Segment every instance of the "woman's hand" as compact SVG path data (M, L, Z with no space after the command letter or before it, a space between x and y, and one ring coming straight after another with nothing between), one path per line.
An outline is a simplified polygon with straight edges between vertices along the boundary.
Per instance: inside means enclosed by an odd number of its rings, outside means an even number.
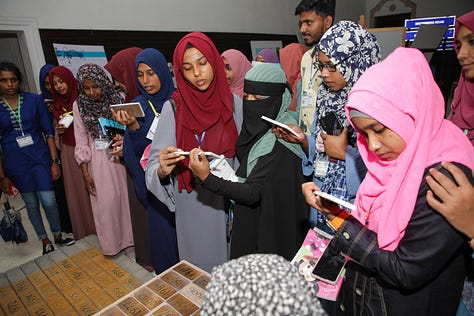
M341 210L338 205L323 198L313 193L315 191L320 191L320 188L313 182L307 182L302 184L302 190L307 203L314 208L320 211L325 214L328 218L330 220L337 216Z
M306 154L308 151L308 142L306 136L306 135L300 127L296 125L290 124L288 124L289 127L299 135L297 136L296 136L290 132L280 127L276 126L272 127L272 131L276 137L284 140L291 143L295 143L300 145L305 152Z
M126 111L122 110L116 111L114 109L110 109L116 121L121 124L127 126L127 128L133 131L137 130L140 127L138 122L136 118L132 116L129 115Z
M51 170L52 180L55 181L59 179L61 175L61 171L60 167L58 163L53 162L51 166Z
M190 158L189 164L188 166L194 174L196 176L202 181L203 181L209 176L210 170L209 162L207 158L204 154L201 149L197 148L195 148L190 151L189 159Z
M1 181L1 191L4 193L9 194L9 188L10 184L13 184L9 178L7 177L3 177Z
M56 124L55 128L57 133L59 134L57 135L61 135L66 131L66 127L62 124Z
M86 189L90 195L95 196L96 194L96 190L95 183L91 175L89 174L85 174L87 175L83 175L84 180L86 188Z
M123 154L123 136L119 134L116 134L113 138L114 142L112 143L111 148L110 154L118 156L122 156Z
M448 222L471 239L474 239L474 187L461 169L449 162L443 162L442 167L449 171L453 176L456 183L439 171L433 168L429 170L429 175L425 178L431 190L428 191L426 197L428 204L435 210L445 217Z
M348 144L348 128L344 127L340 135L336 136L327 134L328 133L322 132L321 134L324 144L325 151L328 156L334 158L345 161L346 157L346 152Z
M162 179L168 176L176 166L177 163L182 160L185 159L185 155L176 154L175 152L183 151L175 146L168 146L161 150L158 155L159 167L157 171L159 178Z

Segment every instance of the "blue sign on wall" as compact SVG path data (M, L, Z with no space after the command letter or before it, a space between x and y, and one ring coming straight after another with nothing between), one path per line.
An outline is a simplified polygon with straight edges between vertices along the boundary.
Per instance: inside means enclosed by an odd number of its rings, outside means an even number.
M444 35L439 47L438 46L438 50L450 50L454 48L452 42L454 38L455 34L455 24L456 16L446 16L444 17L433 17L425 18L409 19L405 20L405 26L406 30L405 41L409 42L414 41L417 32L421 24L440 25L449 27Z

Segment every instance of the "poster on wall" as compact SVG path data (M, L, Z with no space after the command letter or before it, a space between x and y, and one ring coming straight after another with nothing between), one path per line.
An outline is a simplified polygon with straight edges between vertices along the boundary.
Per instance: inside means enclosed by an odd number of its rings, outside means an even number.
M108 62L105 51L103 46L99 45L83 45L65 44L53 43L55 54L59 65L67 67L75 76L80 66L86 63L94 63L99 65L103 67Z
M251 48L252 54L252 60L255 61L258 54L262 49L272 49L279 57L279 51L282 47L282 41L250 41Z

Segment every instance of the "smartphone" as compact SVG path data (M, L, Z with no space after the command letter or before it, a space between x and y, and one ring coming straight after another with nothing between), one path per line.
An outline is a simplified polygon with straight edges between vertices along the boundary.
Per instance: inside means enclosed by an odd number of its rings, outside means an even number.
M323 130L328 134L337 136L341 134L343 129L343 125L342 123L337 116L335 112L331 111L326 114L320 121L320 125Z
M312 273L316 278L329 283L334 284L343 271L346 261L346 257L340 253L333 253L328 246L325 250L317 262L312 272Z

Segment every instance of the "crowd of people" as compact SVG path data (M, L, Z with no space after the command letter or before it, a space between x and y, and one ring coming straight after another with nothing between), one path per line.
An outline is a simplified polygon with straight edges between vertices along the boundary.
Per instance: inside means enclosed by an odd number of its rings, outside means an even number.
M202 315L266 312L271 314L358 315L474 315L473 257L474 241L474 10L457 19L454 48L462 69L450 112L445 114L445 101L425 57L418 49L399 47L382 61L376 38L361 25L347 20L334 23L334 1L302 0L295 10L304 44L292 43L277 52L272 48L260 50L253 62L235 48L220 53L211 39L201 32L191 32L180 39L173 53L173 73L162 53L157 49L132 47L117 52L104 67L90 63L83 64L75 75L66 67L46 64L39 73L41 95L22 90L23 75L13 62L0 62L0 126L2 157L0 165L1 191L7 195L12 185L18 188L45 254L54 251L53 243L65 247L88 235L96 233L103 255L113 256L123 252L149 271L160 273L184 259L213 274L203 304ZM346 256L345 276L336 302L316 299L316 290L305 282L290 263L312 226L332 235L327 252ZM111 110L111 105L133 102L140 104L144 115L136 117L124 110ZM319 190L356 205L352 212L313 193ZM114 121L124 128L104 129L98 121ZM44 210L53 238L48 237L39 206ZM291 130L266 122L262 115L287 125ZM280 303L267 294L273 291L279 292ZM253 284L261 284L263 291L255 291ZM71 231L74 238L62 235Z

